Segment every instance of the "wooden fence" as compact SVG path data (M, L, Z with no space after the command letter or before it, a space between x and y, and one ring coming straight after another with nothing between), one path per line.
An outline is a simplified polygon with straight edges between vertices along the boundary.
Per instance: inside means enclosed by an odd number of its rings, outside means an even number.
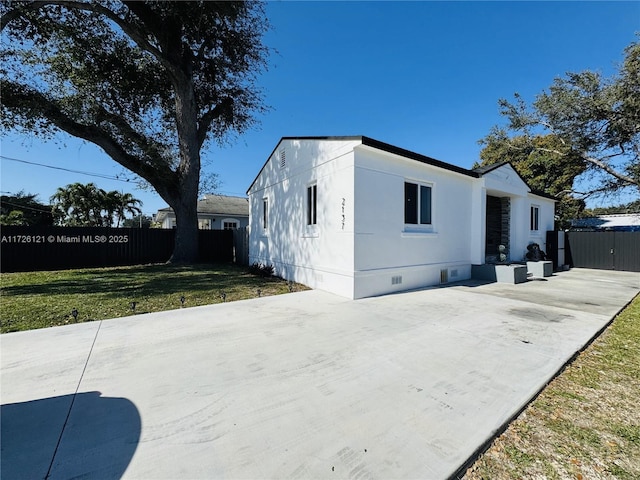
M174 248L175 230L169 229L112 228L88 227L32 227L6 226L0 230L0 249L1 255L0 272L48 270L126 265L134 265L166 262L170 257ZM199 261L204 262L232 262L234 257L233 233L229 230L199 230Z

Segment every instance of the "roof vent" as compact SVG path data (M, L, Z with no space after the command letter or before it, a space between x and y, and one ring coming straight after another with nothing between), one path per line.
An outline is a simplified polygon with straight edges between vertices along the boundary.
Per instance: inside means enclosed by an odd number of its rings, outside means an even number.
M285 168L286 166L286 156L285 149L281 149L279 152L279 162L280 168Z

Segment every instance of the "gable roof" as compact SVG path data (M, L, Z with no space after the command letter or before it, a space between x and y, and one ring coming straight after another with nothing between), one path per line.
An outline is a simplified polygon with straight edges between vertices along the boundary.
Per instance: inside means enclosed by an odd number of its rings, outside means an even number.
M198 201L197 209L198 213L223 214L237 216L249 216L249 205L248 198L244 197L238 197L208 194Z
M208 194L197 201L197 214L205 213L209 214L235 216L234 217L240 216L249 217L249 205L248 198L244 197L237 197L212 194ZM157 215L160 221L169 213L173 212L172 208L168 207L158 210Z
M481 166L473 169L479 176L485 175L502 167L506 165L510 166L512 170L516 173L521 181L526 185L530 192L530 193L540 197L546 198L551 200L558 201L558 199L552 195L539 191L533 189L529 184L519 173L515 168L512 163L507 161L497 163L485 166Z
M527 182L518 173L510 162L503 162L470 170L430 157L361 135L355 136L312 136L290 137L282 137L270 154L267 159L247 190L249 192L273 155L283 141L290 140L334 140L360 141L363 146L367 146L382 151L400 156L429 165L474 178L480 178L484 175L507 164L511 166L516 173L532 194L550 199L557 200L553 197L541 192L537 192L533 191Z
M353 136L311 136L281 137L247 190L249 192L273 155L283 141L292 140L329 140L337 141L341 140L352 141L360 141L363 146L366 146L397 155L423 163L448 170L457 173L472 177L479 178L479 174L473 171L430 157L408 150L362 135L357 135Z
M487 175L495 171L505 167L509 167L511 171L515 173L520 181L527 187L529 191L533 193L532 189L528 183L518 172L512 164L508 161L504 161L493 164L485 166L478 167L472 170L477 173L479 177Z

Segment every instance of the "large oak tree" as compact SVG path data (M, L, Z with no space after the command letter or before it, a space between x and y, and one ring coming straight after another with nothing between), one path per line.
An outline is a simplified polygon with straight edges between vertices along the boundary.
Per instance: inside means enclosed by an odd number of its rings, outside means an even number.
M224 141L229 135L242 133L254 123L255 114L264 110L261 93L256 84L256 76L265 69L268 50L261 41L267 25L262 4L257 2L175 2L98 0L90 1L4 1L0 7L3 40L1 54L2 128L26 131L49 139L60 131L96 144L118 163L146 180L175 212L177 225L175 249L171 261L190 262L197 258L197 197L201 166L200 153L209 140Z
M580 209L581 203L587 197L625 191L640 194L640 43L634 41L625 50L625 57L616 74L608 79L595 72L567 73L564 77L556 78L548 90L543 92L529 105L516 93L514 103L503 99L499 101L501 112L507 119L506 127L495 127L480 143L485 146L481 154L482 164L508 160L532 186L558 198L567 215L575 214L575 208Z

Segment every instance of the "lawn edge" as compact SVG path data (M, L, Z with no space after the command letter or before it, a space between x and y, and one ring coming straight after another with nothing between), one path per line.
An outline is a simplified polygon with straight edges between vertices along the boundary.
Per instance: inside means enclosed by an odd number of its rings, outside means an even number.
M561 375L575 362L577 358L593 344L596 340L600 338L626 308L630 306L640 296L640 292L635 295L611 317L609 321L604 325L579 349L563 364L523 406L512 415L483 442L471 455L452 475L448 477L448 480L462 480L466 473L480 458L484 454L489 450L492 445L508 428L532 403L536 401L552 382Z

